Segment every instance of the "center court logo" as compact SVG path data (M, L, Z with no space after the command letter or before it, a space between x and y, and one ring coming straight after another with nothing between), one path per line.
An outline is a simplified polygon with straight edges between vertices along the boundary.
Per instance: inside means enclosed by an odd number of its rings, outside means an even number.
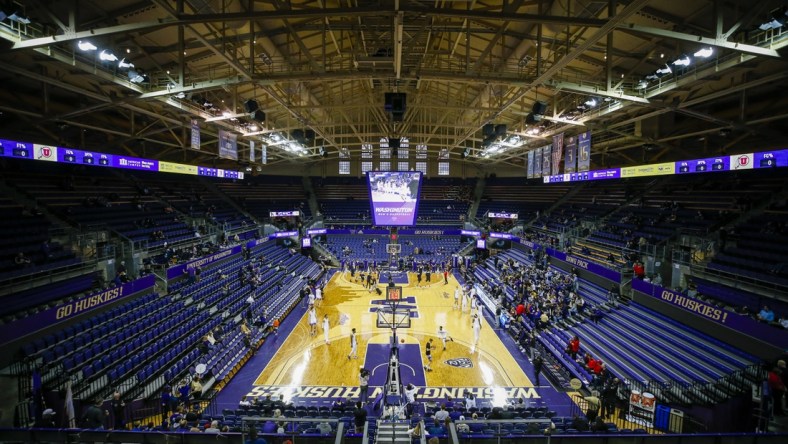
M445 361L445 363L452 367L461 368L473 368L473 364L470 358L464 357L462 358L456 358Z

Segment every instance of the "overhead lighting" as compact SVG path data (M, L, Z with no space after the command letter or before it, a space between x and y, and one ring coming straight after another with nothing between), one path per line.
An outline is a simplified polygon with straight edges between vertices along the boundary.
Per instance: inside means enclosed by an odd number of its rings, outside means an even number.
M116 56L112 53L105 50L104 51L103 49L99 55L99 59L103 61L107 61L112 62L117 61L119 60L117 56Z
M180 99L184 99L186 96L185 92L182 91L175 95L176 98Z
M146 76L134 70L129 70L128 74L129 80L132 83L137 84L144 83L146 79Z
M77 45L80 50L85 52L89 51L93 51L97 50L97 47L90 42L88 41L79 41Z
M17 5L13 2L9 1L4 3L4 5L0 11L0 21L7 19L26 25L32 22L26 17L20 14Z
M118 62L118 68L123 69L128 69L133 68L135 67L133 63L125 61L125 57Z
M646 89L648 86L648 81L644 80L642 80L637 84L636 89Z
M713 53L713 48L709 47L705 48L703 48L698 51L694 53L694 56L700 58L706 58L710 57Z
M759 28L760 30L764 31L772 29L778 29L785 25L788 18L788 9L784 8L779 8L772 11L769 16L769 20L760 25Z
M657 75L661 77L662 76L667 75L672 73L672 69L667 65L666 64L664 68L657 69L655 72Z
M590 108L597 106L597 100L594 98L592 98L584 102L585 105Z
M691 60L688 56L684 55L678 59L671 63L674 65L677 66L689 66L691 62Z

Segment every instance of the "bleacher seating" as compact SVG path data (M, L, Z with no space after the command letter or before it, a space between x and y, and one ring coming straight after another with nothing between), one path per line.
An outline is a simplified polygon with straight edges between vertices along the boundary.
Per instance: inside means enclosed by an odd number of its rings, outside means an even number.
M298 210L302 212L302 218L311 218L311 211L307 202L307 196L300 177L259 176L240 182L220 182L216 184L217 188L231 198L241 207L260 221L267 220L271 211L279 211Z
M582 322L571 322L560 327L541 330L538 337L544 348L556 354L557 359L574 375L582 380L589 380L590 375L574 362L564 349L572 336L578 335L582 344L581 353L588 352L604 361L609 371L622 380L638 383L661 384L665 389L664 398L686 403L687 399L681 388L699 384L711 387L727 375L755 364L758 360L749 354L710 337L678 322L635 303L626 306L617 305L615 309L607 310L601 319L591 323L590 318L582 318ZM578 292L586 301L586 312L593 306L603 307L608 301L607 290L580 278ZM475 268L477 280L493 286L504 286L505 306L511 306L516 296L516 291L498 279L497 270L491 266ZM503 253L503 259L514 259L521 263L530 263L530 258L516 248ZM691 400L705 402L717 398L718 394L709 388L708 398ZM527 324L527 330L533 330L536 326L524 315L518 321ZM686 341L675 341L676 334L690 339ZM553 319L562 317L554 312ZM554 267L553 272L564 273Z
M741 223L735 227L734 233L721 251L712 260L707 266L710 271L722 272L732 275L736 275L778 286L788 289L788 232L786 228L786 211L782 208L774 208Z
M117 387L124 393L135 396L155 394L164 384L177 382L184 372L194 367L201 355L197 346L204 335L224 323L227 332L222 341L205 360L211 364L209 370L215 379L220 380L228 375L249 348L243 343L234 318L246 310L249 294L256 294L252 312L261 312L264 305L272 317L281 316L292 306L305 279L316 278L320 272L319 266L304 256L291 253L273 242L266 242L252 250L252 259L262 255L271 267L265 270L261 286L254 290L250 284L241 285L234 273L248 262L238 257L204 270L198 283L176 285L171 295L161 296L151 293L29 343L23 347L24 359L45 365L47 371L41 376L44 383L55 383L64 375L75 376L75 395L86 400L109 387ZM231 283L227 297L221 293L222 274ZM255 330L255 341L262 338L263 330Z
M482 218L488 211L505 212L518 212L520 220L529 220L536 216L537 211L542 212L551 206L570 190L572 186L561 184L555 184L548 186L527 186L523 178L487 178L482 197L476 214L476 218Z
M326 247L334 256L343 261L364 260L376 261L380 263L388 261L389 255L386 251L386 245L388 241L388 235L328 235L326 239ZM417 236L403 235L398 238L402 247L401 257L412 257L417 261L434 261L443 263L449 260L452 255L465 246L460 243L460 236L439 236L435 238L428 236ZM343 251L346 246L351 250L348 254ZM415 253L415 248L419 248L419 254Z

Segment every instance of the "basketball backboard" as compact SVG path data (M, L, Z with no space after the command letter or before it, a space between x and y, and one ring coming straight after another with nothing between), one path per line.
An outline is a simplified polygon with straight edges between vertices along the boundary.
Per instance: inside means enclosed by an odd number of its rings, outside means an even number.
M393 311L384 308L377 311L377 328L396 328L398 329L411 327L411 319L409 310L397 310Z

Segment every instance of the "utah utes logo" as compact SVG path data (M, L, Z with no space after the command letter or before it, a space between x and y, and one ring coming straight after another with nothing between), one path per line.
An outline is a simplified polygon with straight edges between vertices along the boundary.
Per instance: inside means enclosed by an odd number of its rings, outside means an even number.
M474 363L468 358L462 357L464 358L456 358L445 361L445 363L453 367L462 368L472 368Z
M51 157L52 153L52 151L50 147L42 147L41 149L41 153L43 157L47 158Z

